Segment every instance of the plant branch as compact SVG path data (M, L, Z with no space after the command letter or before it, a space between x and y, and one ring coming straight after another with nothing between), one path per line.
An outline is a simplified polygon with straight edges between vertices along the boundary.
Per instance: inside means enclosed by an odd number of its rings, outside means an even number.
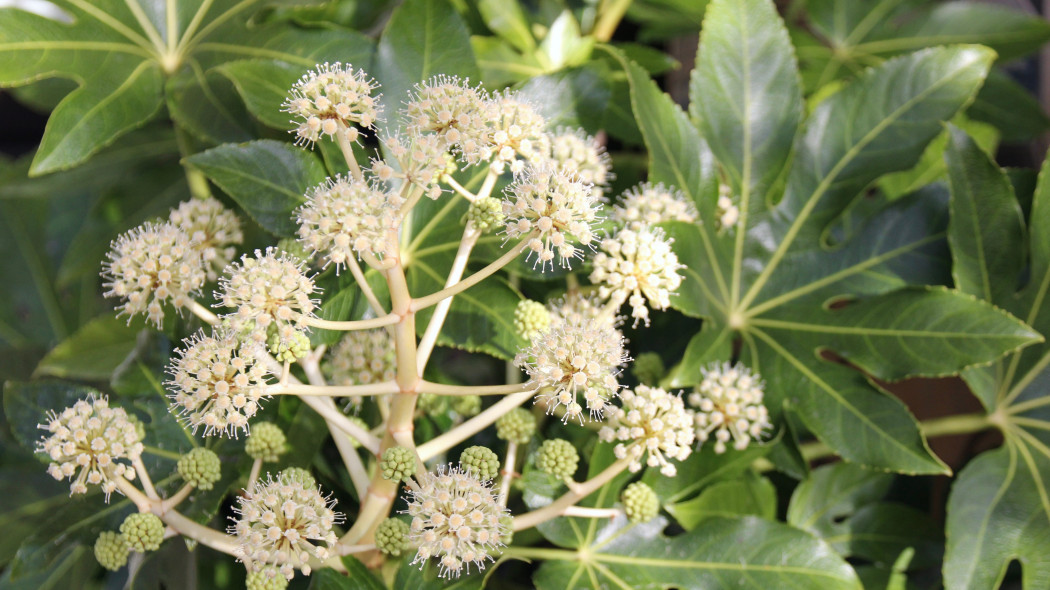
M304 318L304 323L310 326L323 329L341 331L365 330L387 326L395 324L401 319L398 315L391 313L380 317L361 320L338 321L326 320L314 317L308 317Z
M533 397L535 391L525 391L511 394L460 425L418 446L418 454L422 460L426 461L451 448L493 423L500 417L512 409L519 406Z
M454 298L450 297L441 301L436 305L423 336L420 340L417 348L417 371L422 375ZM457 253L445 283L445 288L448 288L460 281L467 264L471 252L481 234L482 233L473 228L473 224L468 221L461 238Z
M502 395L526 392L535 392L538 388L535 384L523 383L504 385L465 386L435 383L423 380L419 382L415 392L439 395L452 396L478 395L482 396L491 395Z
M475 285L507 265L526 249L529 241L534 235L530 234L513 248L496 260L465 279L451 286L412 301L410 309L415 312L435 304L444 299L455 295Z
M384 381L386 382L347 386L294 384L280 385L274 385L267 388L267 395L285 395L331 397L356 397L397 393L398 387L395 381Z
M564 514L566 510L613 479L628 467L633 459L628 456L615 462L594 477L578 485L550 504L539 509L514 517L513 530L517 531L532 527Z

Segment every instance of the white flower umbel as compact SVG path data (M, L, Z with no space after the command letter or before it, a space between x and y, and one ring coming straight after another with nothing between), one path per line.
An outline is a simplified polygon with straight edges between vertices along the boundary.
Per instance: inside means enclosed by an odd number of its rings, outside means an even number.
M359 385L389 381L396 377L396 353L393 340L386 328L369 330L352 331L345 334L336 346L331 349L324 367L334 385Z
M36 451L47 454L51 461L47 472L57 480L71 479L70 494L85 494L89 485L99 485L108 501L110 494L117 489L116 478L135 479L134 468L120 460L137 460L144 449L135 425L122 408L110 408L107 397L90 396L59 412L48 412L48 422L37 426L49 432L38 444Z
M331 496L323 496L316 484L306 485L303 479L282 472L276 479L268 475L266 481L258 481L237 498L238 504L234 509L237 517L228 532L236 536L239 543L238 557L254 569L270 564L276 566L287 579L292 579L296 567L305 575L310 575L309 561L312 557L322 561L327 560L338 539L333 526L343 520L343 515L334 511L335 501Z
M191 237L172 223L158 224L147 222L120 236L112 242L102 273L105 297L117 297L124 301L118 306L119 314L131 316L145 312L148 321L160 328L165 316L164 305L171 304L177 309L191 305L194 296L204 284L206 275L200 252L192 243Z
M713 364L701 369L703 378L697 390L688 396L689 405L695 410L696 438L703 443L713 435L715 439L715 453L725 453L727 443L732 439L735 450L744 450L752 440L760 440L767 429L771 427L767 409L763 404L764 384L759 376L740 363L733 365L727 362Z
M493 107L486 92L479 87L471 87L468 80L441 75L415 86L403 110L404 117L408 122L408 135L423 134L435 134L447 147L454 148L468 163L476 163L490 158L492 152L486 139L489 120L494 116Z
M536 336L529 347L517 356L515 362L530 376L530 385L548 389L539 395L551 413L559 406L565 406L564 422L574 418L582 424L584 420L583 408L577 397L582 397L592 419L601 417L611 397L615 396L620 388L617 377L628 358L624 348L624 338L611 322L594 321L583 314L572 314L553 321L550 328Z
M520 174L524 169L526 160L534 160L543 155L541 151L546 123L543 117L529 104L514 93L493 96L496 116L489 120L490 127L487 139L496 163L500 165L508 165L514 174Z
M717 226L720 231L728 230L736 226L740 216L739 208L735 204L731 196L731 190L728 185L720 183L719 188L719 194L716 207Z
M318 302L310 298L316 291L313 280L303 272L303 262L271 247L264 251L256 250L254 256L244 255L238 263L231 264L226 270L226 275L220 281L221 291L215 294L223 306L236 310L227 316L237 332L250 332L257 342L264 342L272 324L282 343L292 343L297 330L305 329L307 318L311 317Z
M578 243L593 249L594 227L599 220L600 201L594 196L590 186L563 172L559 171L548 165L538 167L530 166L505 192L506 198L502 204L506 223L505 234L508 240L528 237L529 256L536 255L538 264L543 268L553 267L553 261L556 255L562 267L571 267L572 258L582 258L583 250L572 242Z
M450 465L439 465L436 474L428 472L420 474L408 482L410 498L406 512L412 519L408 540L419 547L412 564L421 563L432 557L438 559L439 576L443 578L458 577L466 567L468 574L472 563L480 570L497 555L504 544L500 538L509 531L509 511L499 504L491 483Z
M604 199L604 193L613 177L611 169L611 159L595 138L587 135L581 130L559 129L554 133L545 134L541 139L542 147L538 156L552 160L555 167L578 177L580 181L592 185L592 190L597 199Z
M337 176L311 190L307 195L307 200L298 213L299 228L298 235L301 242L309 251L319 253L338 268L346 265L347 259L356 254L380 259L397 254L396 229L399 224L398 207L400 203L375 185L341 176Z
M215 434L236 437L241 431L248 432L248 419L254 416L260 407L261 399L266 396L267 370L256 358L256 344L242 343L234 332L219 328L211 335L205 335L202 330L186 341L187 347L177 351L178 356L169 367L170 380L166 383L173 409L177 409L182 420L195 432L203 426L206 437Z
M682 267L671 247L673 240L667 238L662 229L643 227L638 230L624 229L612 237L602 241L601 250L593 259L594 269L589 277L591 281L599 286L599 295L617 307L627 300L630 304L635 327L640 320L649 326L649 313L646 302L654 309L663 310L670 305L669 297L682 284L678 269Z
M662 184L643 183L624 193L621 204L612 207L611 220L617 223L636 230L645 225L653 225L669 221L696 222L699 217L695 205L689 201L681 191L666 187Z
M427 134L404 135L396 134L382 140L389 153L396 161L397 169L383 160L373 160L371 171L376 178L384 182L389 182L395 178L414 185L421 189L430 199L437 199L443 193L439 182L442 175L452 169L453 162L446 145L437 135Z
M379 86L362 70L354 70L351 64L319 64L316 69L307 73L292 87L282 109L293 116L297 144L313 144L323 136L334 137L341 128L347 131L351 140L356 139L357 133L354 123L371 128L378 117L377 98L371 94Z
M659 467L662 474L671 478L677 474L676 466L667 460L685 460L691 453L695 437L692 414L685 407L680 395L672 395L662 389L640 385L634 391L626 390L620 393L621 407L608 410L608 424L599 431L600 438L605 442L621 441L614 449L616 456L621 459L630 456L633 460L629 467L633 473L641 469L642 456L647 454L646 464L652 467Z
M217 279L221 271L233 260L236 250L235 246L243 243L244 237L239 220L235 213L225 208L219 200L210 197L205 199L192 199L182 203L170 213L169 220L191 237L191 246L199 251L206 269L208 280L213 281Z

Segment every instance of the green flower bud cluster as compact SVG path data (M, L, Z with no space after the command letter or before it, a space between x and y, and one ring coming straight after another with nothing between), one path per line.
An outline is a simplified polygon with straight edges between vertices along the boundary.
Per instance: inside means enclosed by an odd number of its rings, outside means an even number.
M472 202L467 213L467 218L473 225L477 229L483 233L488 233L502 225L504 220L501 200L493 197L485 197Z
M189 484L201 490L211 490L216 482L221 478L221 463L219 458L213 451L203 448L196 448L180 457L177 463L177 470L180 476Z
M285 590L290 582L272 566L268 566L248 573L246 580L246 590Z
M631 522L638 523L648 522L658 515L660 507L659 498L651 487L642 482L634 482L625 487L621 497L627 517Z
M424 414L433 417L442 415L448 411L448 397L434 394L422 393L417 400L417 408Z
M164 537L165 524L157 516L151 513L135 513L128 516L120 526L120 532L130 550L138 552L154 551L158 549Z
M261 422L254 425L245 446L246 453L254 459L260 459L265 462L275 462L287 449L286 436L280 428L271 422Z
M641 384L652 386L658 386L666 371L665 366L659 354L654 352L648 352L639 354L632 364L631 372Z
M527 410L523 408L516 408L501 416L496 422L496 429L498 438L521 445L528 443L535 432L537 424L534 416Z
M354 423L362 428L362 429L367 431L371 429L371 428L366 421L358 416L352 415L347 417L349 421ZM360 448L360 442L356 439L352 437L348 437L351 445L354 449Z
M290 337L286 339L282 337L275 329L268 339L268 351L280 362L285 362L292 363L305 357L311 350L309 338L303 332L297 331L292 331Z
M550 311L540 302L524 299L517 304L514 315L514 325L517 332L521 337L530 342L539 334L549 329L552 319Z
M571 478L576 472L579 459L578 451L569 441L562 439L548 439L540 446L536 459L536 465L540 470L559 478Z
M379 524L374 533L376 547L385 555L399 557L403 551L410 549L411 543L408 537L410 530L408 523L395 518L387 518Z
M499 472L500 462L495 452L488 448L483 446L473 446L464 450L460 457L460 466L467 472L482 480L493 480Z
M302 483L303 487L309 489L317 486L316 481L312 474L306 469L298 467L288 467L280 472L279 478L295 481Z
M112 531L104 531L99 536L94 546L94 554L98 562L106 569L111 571L115 571L126 565L128 559L129 549L128 544L122 534Z
M387 449L383 452L379 464L379 468L384 478L395 482L406 481L414 475L416 471L416 460L414 452L406 447L396 446Z
M451 402L451 409L462 417L470 417L478 414L481 410L482 401L480 396L474 395L455 396Z

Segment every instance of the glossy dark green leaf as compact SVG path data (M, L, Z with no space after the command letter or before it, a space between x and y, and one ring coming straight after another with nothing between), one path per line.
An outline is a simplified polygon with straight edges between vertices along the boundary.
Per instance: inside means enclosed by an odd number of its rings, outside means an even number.
M776 515L776 491L773 485L768 479L753 473L747 473L743 478L715 483L707 488L694 499L665 506L667 510L685 530L691 530L704 520L713 517L728 517L753 515L768 520L774 520Z
M658 469L648 469L642 480L652 487L664 504L677 503L696 496L702 490L716 482L734 480L750 468L756 459L763 457L770 449L770 445L750 445L746 450L719 454L715 453L711 445L707 445L694 452L685 460L677 464L678 475L672 479L660 474Z
M326 180L326 171L319 159L311 152L286 143L270 140L260 140L244 144L219 146L187 158L188 163L198 169L230 196L264 228L279 236L292 236L297 228L294 212L305 200L305 192Z
M479 11L487 26L494 32L511 44L514 48L523 53L535 49L536 44L527 19L520 3L514 0L480 0L477 5Z
M705 323L700 331L691 338L681 361L668 375L669 382L667 387L685 387L699 384L702 379L701 368L713 362L729 358L732 348L732 331L725 329L720 329Z
M974 101L966 111L972 119L993 125L1001 133L1003 141L1028 141L1036 138L1050 128L1050 119L1032 93L999 69L993 69Z
M479 590L483 587L485 576L488 572L477 572L467 575L463 575L456 579L446 579L438 577L438 568L433 560L428 560L422 564L412 564L415 554L410 551L402 560L392 587L405 590Z
M54 377L90 380L108 380L113 372L135 348L137 335L142 326L140 321L131 327L125 318L115 318L110 313L87 323L69 338L52 349L37 367L35 373Z

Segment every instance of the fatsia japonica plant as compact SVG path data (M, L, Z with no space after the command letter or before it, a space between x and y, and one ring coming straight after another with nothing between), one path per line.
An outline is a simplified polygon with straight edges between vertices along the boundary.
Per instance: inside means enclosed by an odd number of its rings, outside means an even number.
M53 110L35 155L2 166L0 203L14 255L3 259L10 308L0 326L10 364L33 363L4 384L3 475L3 588L546 588L997 588L1008 576L1030 590L1050 585L1050 457L1046 296L1050 280L1050 179L1000 167L990 154L997 141L1045 127L1045 117L1001 112L1020 89L992 64L1036 50L1050 35L1045 22L979 4L809 1L778 9L772 1L537 3L408 0L396 7L339 2L62 2L50 16L0 9L0 81L25 102ZM1002 441L955 473L942 524L915 497L925 477L953 472L928 446L928 437L998 430ZM681 30L698 17L699 45L683 108L652 79L673 62L653 47L617 39L622 18L652 37ZM920 422L890 391L902 379L955 377L967 384L982 411Z

